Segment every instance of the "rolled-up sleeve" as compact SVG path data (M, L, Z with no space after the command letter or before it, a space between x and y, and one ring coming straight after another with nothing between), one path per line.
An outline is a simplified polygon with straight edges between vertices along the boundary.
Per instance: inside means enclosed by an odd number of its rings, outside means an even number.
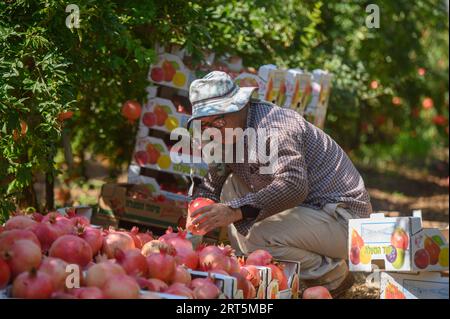
M220 196L223 184L226 180L227 176L226 169L225 171L226 166L220 165L210 165L207 174L202 178L200 183L194 186L192 198L193 199L200 197L208 198L216 202L220 202Z
M249 193L238 199L232 200L227 203L230 207L237 208L247 205L259 208L260 212L253 222L256 222L283 211L297 206L305 200L308 194L308 186L307 169L304 156L303 143L299 139L298 132L294 133L284 129L283 133L277 134L278 151L275 158L272 158L272 167L273 181L265 187L255 192ZM241 222L237 222L237 226Z

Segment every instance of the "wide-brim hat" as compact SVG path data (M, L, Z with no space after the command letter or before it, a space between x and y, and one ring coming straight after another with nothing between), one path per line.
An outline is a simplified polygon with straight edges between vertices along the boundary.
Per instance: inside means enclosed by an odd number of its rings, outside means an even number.
M187 127L190 127L191 121L204 117L232 113L239 111L246 106L251 98L254 91L258 89L257 87L239 87L226 72L218 71L211 72L201 79L197 79L190 84L189 97L192 107L192 115L187 123Z

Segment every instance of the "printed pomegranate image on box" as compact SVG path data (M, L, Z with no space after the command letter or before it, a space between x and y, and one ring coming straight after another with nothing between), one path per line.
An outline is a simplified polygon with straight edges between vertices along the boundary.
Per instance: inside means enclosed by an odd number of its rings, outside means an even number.
M443 234L438 229L428 228L422 228L422 221L421 216L417 215L409 217L386 217L382 214L372 214L370 218L360 219L350 219L349 225L348 252L350 271L372 271L372 265L373 261L384 261L384 270L393 271L441 271L448 270L448 243Z
M149 74L149 80L157 84L177 88L177 89L188 90L189 84L189 80L191 77L191 71L186 67L178 56L171 54L165 53L158 56L157 62L150 67Z

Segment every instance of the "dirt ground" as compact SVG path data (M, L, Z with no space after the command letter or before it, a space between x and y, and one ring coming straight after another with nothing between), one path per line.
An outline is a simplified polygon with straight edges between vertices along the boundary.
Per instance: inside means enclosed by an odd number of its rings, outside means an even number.
M363 167L358 167L370 194L374 211L380 211L392 216L406 216L411 215L412 210L421 209L425 227L447 228L449 223L449 193L448 178L441 176L437 176L416 170L411 170L397 167L381 171ZM81 187L70 187L70 203L75 204L92 204L97 202L100 186L106 178L108 172L106 166L97 161L89 161L87 172L90 179L89 183ZM364 299L375 299L379 297L379 289L367 287L366 282L366 273L354 273L355 279L355 285L345 294L339 298ZM122 174L116 181L126 182L126 174Z

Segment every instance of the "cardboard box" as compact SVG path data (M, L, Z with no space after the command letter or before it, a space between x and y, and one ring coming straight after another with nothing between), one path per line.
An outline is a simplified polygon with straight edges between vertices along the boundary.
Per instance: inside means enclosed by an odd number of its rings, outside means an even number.
M438 272L423 272L414 274L408 273L398 273L382 272L381 276L380 299L449 299L449 281L448 274L445 275Z
M306 119L311 123L320 128L324 127L325 120L327 111L329 98L331 90L331 85L332 75L326 71L317 69L312 72L312 97L310 103L306 107L304 114Z
M239 299L243 299L242 293L243 292L237 289L237 279L233 277L219 274L210 274L207 272L193 270L189 269L192 279L199 278L208 278L209 276L213 279L216 286L218 286L223 295L218 298Z
M113 212L116 219L152 226L164 228L170 226L174 228L178 227L178 221L183 215L187 213L185 203L178 201L171 200L166 198L162 201L158 194L147 185L125 184L105 184L102 186L99 203L100 209L106 211Z
M277 69L269 71L267 82L265 89L264 96L264 100L275 104L279 106L283 106L285 102L286 98L286 85L285 81L286 75L286 71Z
M348 241L349 261L350 271L364 271L368 272L372 271L372 263L376 263L380 268L389 271L397 271L401 272L414 271L441 271L448 270L448 242L443 234L437 229L432 229L422 228L422 220L420 214L416 214L410 217L386 217L382 214L372 214L370 218L360 219L351 219L349 222L349 237Z
M169 152L168 148L162 139L147 136L147 137L136 138L136 143L130 169L136 172L141 169L138 167L145 167L166 172L189 176L192 168L193 175L200 177L205 176L208 169L207 164L203 162L201 158L195 157L188 154L183 154L179 155L174 152Z
M157 84L184 90L188 91L192 77L191 75L192 73L190 69L186 67L180 57L172 54L165 53L158 55L156 63L150 66L148 77L149 81Z
M175 128L179 127L186 128L187 126L187 122L190 117L190 115L178 112L175 106L171 100L158 97L156 97L148 100L146 104L143 107L140 118L139 125L138 137L145 137L149 135L149 130L153 129L169 133ZM157 121L156 113L166 114L166 118L164 123ZM149 117L149 113L154 115ZM165 117L160 117L163 119Z
M261 282L260 287L264 287L266 289L263 293L258 291L258 296L264 296L264 299L297 299L299 295L300 262L287 260L273 260L277 263L281 265L286 276L288 281L288 289L279 290L279 282L272 277L272 272L271 268L262 266L256 266L260 270ZM240 258L246 260L246 256L237 256Z
M283 260L274 260L278 263L284 268L283 270L288 280L288 288L283 290L279 290L279 285L278 281L273 278L269 267L269 282L267 286L266 295L266 299L298 299L299 295L300 262L295 261Z
M288 70L286 78L286 85L287 93L286 91L287 98L284 107L293 109L303 116L306 106L311 102L311 90L312 92L311 82L312 78L310 73L297 69L292 70Z

